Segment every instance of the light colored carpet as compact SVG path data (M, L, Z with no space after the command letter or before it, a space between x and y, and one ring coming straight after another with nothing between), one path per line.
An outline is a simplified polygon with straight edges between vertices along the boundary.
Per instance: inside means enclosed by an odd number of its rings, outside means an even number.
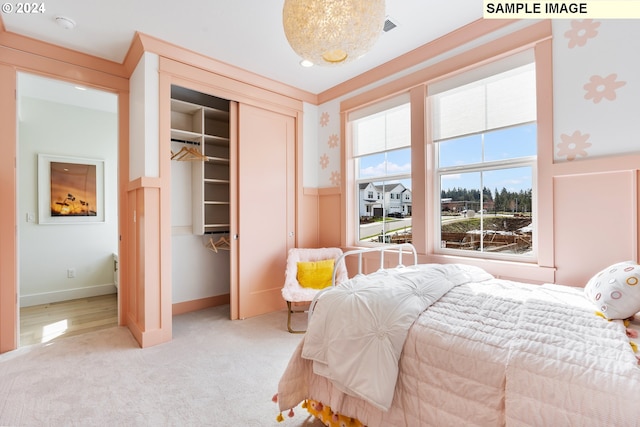
M33 345L0 355L0 426L293 426L317 427L324 425L298 406L294 419L285 415L285 422L277 423L278 407L271 399L292 352L302 338L301 334L291 334L286 331L286 311L279 312L244 320L230 321L228 305L173 317L173 341L141 350L126 328L116 327L72 337L51 343Z

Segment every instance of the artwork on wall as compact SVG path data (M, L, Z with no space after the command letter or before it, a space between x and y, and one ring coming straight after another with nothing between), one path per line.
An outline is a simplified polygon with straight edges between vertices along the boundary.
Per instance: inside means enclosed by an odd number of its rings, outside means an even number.
M105 218L104 199L104 160L68 157L42 154L38 154L38 211L40 224L63 224L104 222Z

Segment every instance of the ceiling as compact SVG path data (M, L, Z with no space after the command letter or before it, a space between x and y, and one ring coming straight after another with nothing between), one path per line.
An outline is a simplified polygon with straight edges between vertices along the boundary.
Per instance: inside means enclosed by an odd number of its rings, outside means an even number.
M43 3L46 9L42 14L3 13L1 18L7 31L34 38L103 58L122 63L136 31L143 33L306 91L316 94L320 93L482 17L482 0L386 0L387 17L398 26L392 30L383 34L371 51L357 61L337 66L315 66L307 69L299 65L299 58L288 44L282 26L282 7L285 0L106 0L80 1L76 0L56 0ZM69 31L56 23L56 16L63 16L74 20L77 26Z

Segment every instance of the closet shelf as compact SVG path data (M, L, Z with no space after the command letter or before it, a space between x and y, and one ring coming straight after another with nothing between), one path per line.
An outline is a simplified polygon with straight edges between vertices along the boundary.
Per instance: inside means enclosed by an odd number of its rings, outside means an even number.
M229 138L227 137L220 136L214 135L204 134L205 142L207 144L215 145L228 146L229 144Z
M223 232L228 233L230 228L230 224L205 224L204 227L204 233L216 233Z
M202 139L202 134L197 133L192 131L172 128L171 131L171 140L178 140L175 142L183 142L181 141L196 143L200 143Z
M221 99L214 100L209 97L194 97L195 102L190 102L179 99L171 99L171 138L178 140L198 144L192 148L202 156L203 162L193 163L191 168L192 210L192 225L194 234L202 234L206 232L214 232L228 231L230 220L230 124L229 102Z
M221 121L228 122L230 117L229 111L226 111L206 106L202 106L204 113L205 119L210 120Z
M216 157L209 156L207 161L210 163L223 164L227 164L227 166L230 162L230 159L228 158Z

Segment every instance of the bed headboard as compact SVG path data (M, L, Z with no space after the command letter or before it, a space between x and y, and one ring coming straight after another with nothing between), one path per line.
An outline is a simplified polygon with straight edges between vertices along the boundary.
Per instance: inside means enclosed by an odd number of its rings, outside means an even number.
M412 255L413 263L408 265L417 265L417 249L410 243L404 243L402 244L395 244L358 249L345 252L337 259L335 264L337 265L348 257L354 256L358 256L358 271L356 275L364 274L362 272L363 265L362 264L363 254L367 253L378 252L380 265L379 270L384 269L384 263L385 253L390 252L398 255L398 263L395 267L400 267L404 266L403 261L403 255L410 256ZM332 280L332 286L335 286L336 271L334 268Z
M363 255L367 253L378 252L380 266L378 270L384 269L384 263L385 253L393 253L398 255L398 264L392 268L404 267L403 260L403 256L411 256L413 263L408 265L418 265L417 249L411 243L404 243L402 244L395 244L357 249L344 252L340 257L336 259L335 265L332 277L332 287L336 285L335 283L337 267L340 263L344 262L345 258L354 256L358 257L358 271L356 275L362 275L362 263ZM308 310L308 319L310 320L318 298L323 292L331 287L327 287L316 294L311 303Z

